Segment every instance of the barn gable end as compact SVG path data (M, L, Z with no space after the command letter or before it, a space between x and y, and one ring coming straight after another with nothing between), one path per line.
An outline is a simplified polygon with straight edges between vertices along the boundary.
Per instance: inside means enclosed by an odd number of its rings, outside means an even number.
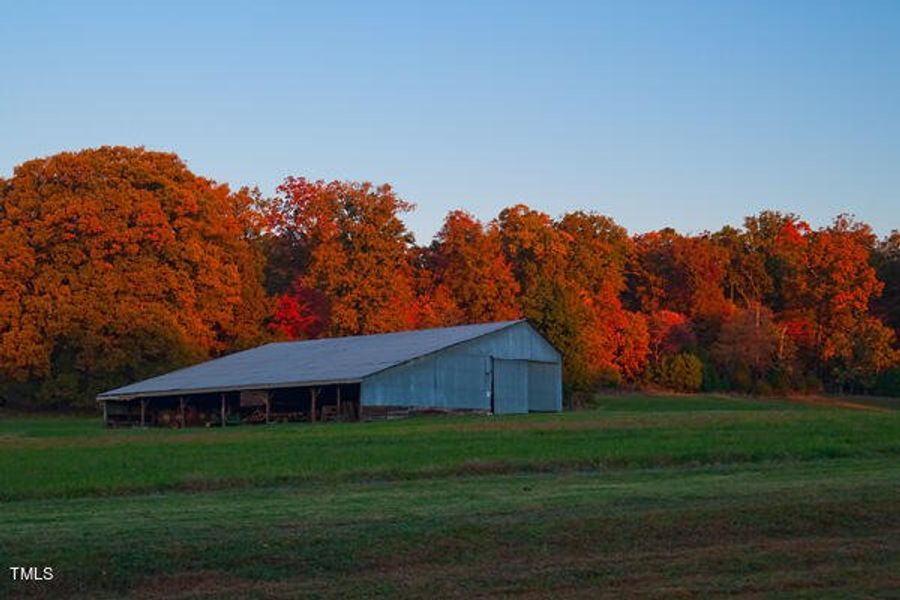
M511 326L459 344L435 353L382 371L364 379L360 388L363 406L410 406L428 408L478 410L502 414L535 411L560 411L562 403L561 376L561 355L529 323L522 321Z

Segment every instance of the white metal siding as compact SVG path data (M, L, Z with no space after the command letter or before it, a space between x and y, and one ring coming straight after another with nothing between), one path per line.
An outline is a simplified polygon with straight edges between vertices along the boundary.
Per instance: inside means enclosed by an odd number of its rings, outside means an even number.
M378 406L405 406L486 410L491 410L491 390L493 385L495 412L561 411L561 358L558 352L527 323L521 322L508 327L364 378L361 385L361 397L363 405ZM515 363L516 366L500 367L502 373L491 372L498 362ZM500 393L500 409L497 408L497 394Z
M559 383L561 378L560 367L559 363L550 363L529 361L528 366L528 407L529 411L552 412L561 411L561 391Z
M495 414L514 414L527 413L529 409L528 386L528 361L519 360L493 359L494 410Z
M371 406L405 406L458 409L490 410L490 377L488 360L481 356L441 354L416 360L366 379L362 382L361 395L363 404Z

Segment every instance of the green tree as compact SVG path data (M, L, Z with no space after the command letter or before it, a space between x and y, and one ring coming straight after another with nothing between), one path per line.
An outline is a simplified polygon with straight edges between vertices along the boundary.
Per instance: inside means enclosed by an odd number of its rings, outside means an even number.
M583 389L591 387L597 374L590 361L585 334L591 321L591 312L578 293L567 281L566 272L567 244L548 215L520 204L501 211L495 225L499 234L504 255L511 267L521 290L520 301L523 313L547 339L563 353L564 377L569 387Z
M703 363L697 356L691 353L680 353L664 356L656 369L656 382L674 391L685 392L694 392L699 390L703 384Z

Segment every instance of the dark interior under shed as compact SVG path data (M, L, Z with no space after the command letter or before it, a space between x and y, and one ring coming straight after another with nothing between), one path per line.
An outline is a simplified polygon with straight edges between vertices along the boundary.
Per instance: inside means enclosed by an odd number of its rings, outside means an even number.
M103 400L104 422L108 427L127 426L152 426L177 428L195 426L207 427L254 423L356 421L362 418L359 383L342 383L336 384L256 390L240 390L171 396L153 396L121 400Z

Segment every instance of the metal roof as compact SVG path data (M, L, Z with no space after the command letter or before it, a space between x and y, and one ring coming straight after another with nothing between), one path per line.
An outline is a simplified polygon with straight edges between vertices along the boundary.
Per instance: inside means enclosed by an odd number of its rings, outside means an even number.
M320 339L307 341L272 343L212 360L102 393L97 396L98 400L124 400L139 397L164 396L246 389L290 387L320 384L358 382L364 377L436 351L492 333L523 321L500 322L370 335Z

